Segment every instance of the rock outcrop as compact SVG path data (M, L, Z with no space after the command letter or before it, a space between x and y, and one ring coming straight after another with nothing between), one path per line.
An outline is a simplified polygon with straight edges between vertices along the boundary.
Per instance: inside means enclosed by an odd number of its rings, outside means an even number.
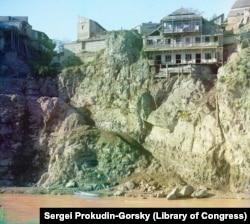
M8 76L12 73L5 57L5 64L1 65L0 124L1 131L0 160L1 185L31 183L38 182L38 186L51 187L79 188L85 190L96 190L112 186L135 173L162 173L168 176L176 176L193 186L202 185L217 189L222 189L247 193L250 189L249 116L249 52L244 50L232 56L226 65L219 70L218 79L196 75L176 76L162 80L154 80L147 60L141 57L142 40L136 32L127 31L109 33L106 50L95 53L82 53L77 56L83 61L82 65L66 68L55 78L42 78L34 77L27 65L24 71L14 76Z
M69 183L75 182L74 186L77 186L85 190L98 190L115 185L124 178L136 172L141 172L146 169L153 157L139 144L135 140L124 134L115 133L110 131L103 131L86 126L83 126L77 129L73 129L67 138L62 136L60 141L56 145L53 151L51 151L48 173L44 174L47 177L41 179L38 184L39 186L50 187L69 187Z

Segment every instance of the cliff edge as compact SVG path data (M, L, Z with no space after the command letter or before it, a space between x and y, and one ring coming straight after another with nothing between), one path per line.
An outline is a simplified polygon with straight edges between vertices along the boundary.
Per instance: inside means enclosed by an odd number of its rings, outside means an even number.
M147 60L143 58L142 39L136 32L129 31L109 32L106 50L93 53L82 52L76 56L83 62L79 65L65 68L55 77L34 77L27 66L28 76L7 77L3 65L1 78L5 84L1 86L0 98L3 106L0 107L1 119L1 141L0 182L3 186L36 184L48 189L65 188L76 188L84 190L98 190L114 186L126 179L132 178L134 182L149 174L165 186L178 179L180 183L189 183L195 186L203 185L213 189L218 189L240 193L250 193L249 136L250 109L249 86L249 48L244 49L232 55L226 65L220 68L217 78L192 74L162 79L154 79Z

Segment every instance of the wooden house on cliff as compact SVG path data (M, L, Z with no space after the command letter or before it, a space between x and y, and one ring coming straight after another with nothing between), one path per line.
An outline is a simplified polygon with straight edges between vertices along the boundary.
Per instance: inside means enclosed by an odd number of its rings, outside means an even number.
M46 46L45 42L53 42L49 38L45 33L39 31L33 30L31 25L29 24L27 16L0 16L0 53L10 50L16 51L16 52L24 57L31 58L34 51L41 52L48 52L52 50Z
M149 34L144 36L144 48L147 55L151 62L152 68L153 66L160 77L163 73L163 76L171 74L188 74L194 72L206 72L211 74L223 61L223 33L219 25L206 20L200 15L188 9L180 8L162 19L158 28L153 31Z

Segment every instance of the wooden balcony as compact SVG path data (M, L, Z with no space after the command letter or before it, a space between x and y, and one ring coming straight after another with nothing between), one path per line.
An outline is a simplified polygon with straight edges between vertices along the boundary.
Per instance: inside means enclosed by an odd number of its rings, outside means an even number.
M199 26L187 26L189 27L181 28L164 28L163 32L164 34L175 33L194 33L199 32L197 33L201 32L201 27Z
M158 51L167 50L175 50L188 49L192 49L209 48L213 48L220 47L218 40L217 42L210 42L192 43L184 43L168 44L160 43L146 44L145 49L147 51L155 51L160 50Z

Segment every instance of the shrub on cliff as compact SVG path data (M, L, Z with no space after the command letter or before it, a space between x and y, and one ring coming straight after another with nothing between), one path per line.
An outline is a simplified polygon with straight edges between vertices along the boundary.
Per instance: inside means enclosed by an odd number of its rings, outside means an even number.
M59 66L56 64L55 63L50 65L42 64L34 60L30 60L29 64L32 70L32 73L36 76L55 76L57 75L59 70Z
M76 56L70 56L72 57L68 57L66 63L66 67L77 66L81 64L82 63L80 58Z

